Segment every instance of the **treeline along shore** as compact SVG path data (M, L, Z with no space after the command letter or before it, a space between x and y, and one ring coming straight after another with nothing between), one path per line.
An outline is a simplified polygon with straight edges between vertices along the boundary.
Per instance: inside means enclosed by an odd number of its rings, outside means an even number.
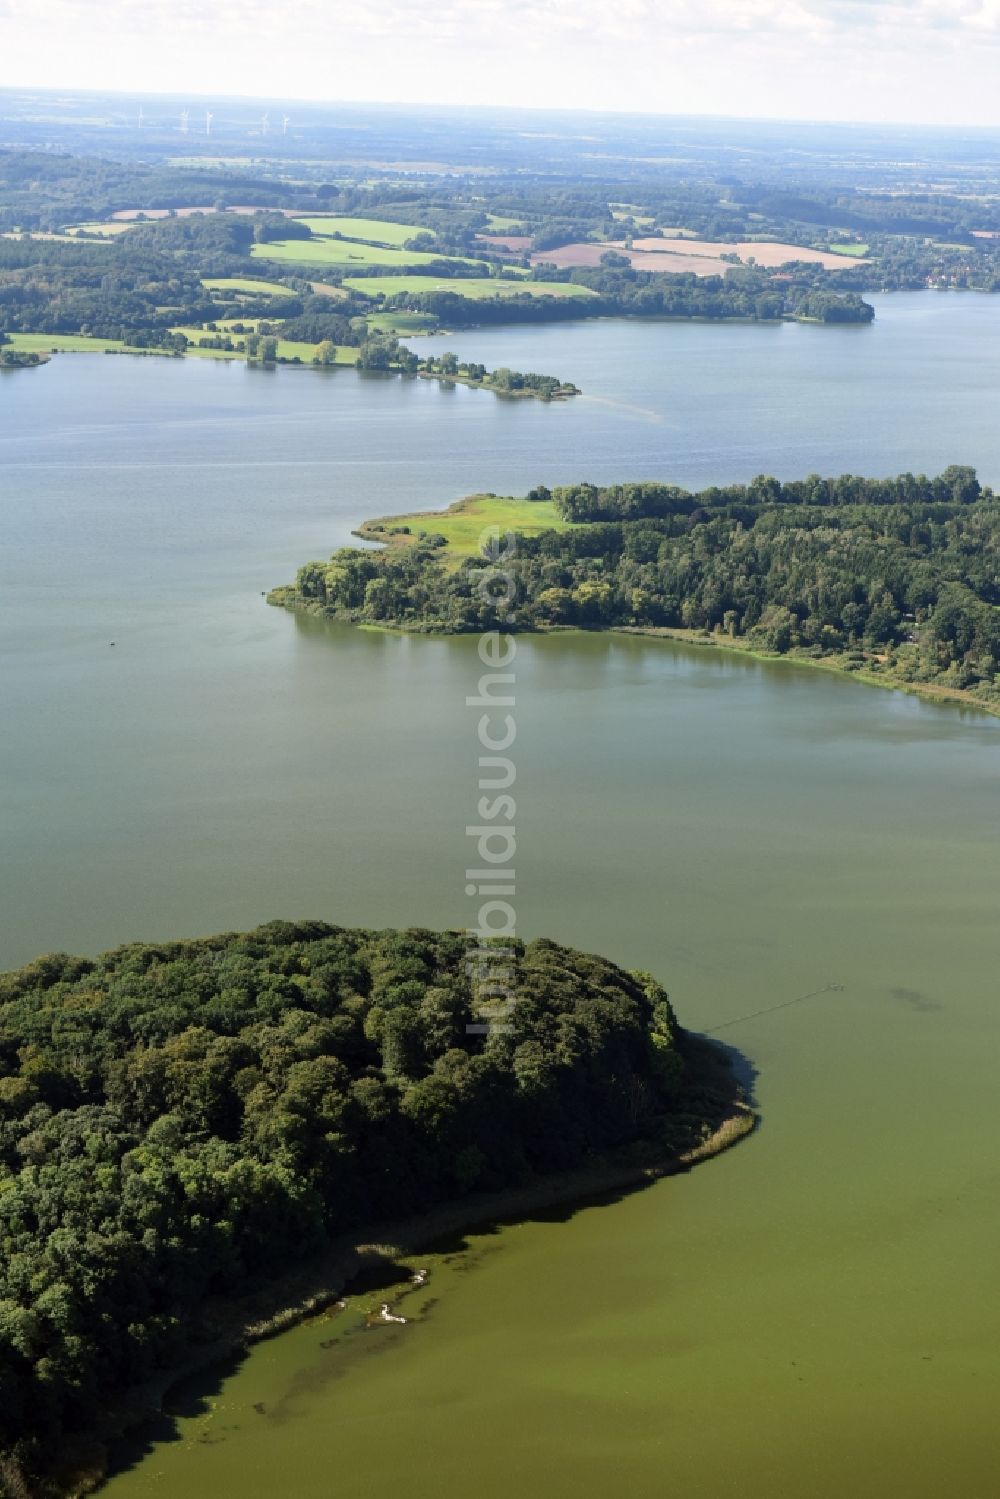
M0 1491L11 1498L76 1492L103 1471L106 1438L143 1413L174 1376L284 1325L339 1291L373 1234L411 1248L442 1232L682 1168L737 1141L754 1123L722 1050L683 1031L665 992L652 977L547 941L506 943L500 955L517 1003L505 1008L503 1028L487 1023L465 932L347 930L317 922L274 922L259 929L193 941L122 947L93 959L50 954L0 979Z
M270 602L356 622L444 634L487 630L619 629L667 633L821 664L932 695L958 697L1000 712L1000 501L969 466L952 465L935 477L907 474L887 479L813 476L786 482L762 474L749 483L691 491L666 483L646 482L533 489L522 501L477 496L477 521L520 533L506 568L517 583L514 601L502 621L477 581L488 560L461 552L448 535L468 501L436 516L390 518L362 534L389 542L382 552L340 549L329 561L306 563L291 586L274 590Z

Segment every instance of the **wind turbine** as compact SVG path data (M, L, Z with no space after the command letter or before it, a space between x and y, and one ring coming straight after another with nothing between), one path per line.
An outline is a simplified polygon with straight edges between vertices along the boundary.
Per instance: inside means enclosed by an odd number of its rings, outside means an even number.
M205 129L206 136L209 136L211 132L211 125L214 117L211 111L206 110L205 119L206 128Z
M288 115L282 115L282 134L287 135L288 126L290 122Z
M181 111L180 118L180 132L186 135L188 133L189 117L189 111L185 109Z
M267 136L269 129L269 116L267 112L265 112L261 120L261 132L262 136Z
M137 128L141 130L143 123L143 109L140 103L138 110L138 115Z

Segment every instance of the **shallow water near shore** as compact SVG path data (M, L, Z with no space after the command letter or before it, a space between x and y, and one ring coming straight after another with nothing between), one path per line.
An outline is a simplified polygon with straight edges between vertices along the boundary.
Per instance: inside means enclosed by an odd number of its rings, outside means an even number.
M549 935L657 974L689 1027L715 1031L754 1067L762 1129L726 1156L612 1204L555 1212L478 1236L431 1275L428 1316L345 1340L335 1322L315 1321L259 1346L227 1379L200 1381L173 1434L107 1485L113 1499L151 1495L458 1496L681 1495L688 1499L992 1498L998 1455L992 1432L1000 1357L992 1309L1000 1204L995 1122L1000 864L1000 721L809 670L647 639L568 635L519 641L517 663L518 914L524 936ZM695 484L772 472L888 472L969 460L1000 483L1000 438L991 419L1000 299L888 298L871 330L602 324L460 335L449 346L575 379L593 398L553 408L416 382L68 355L4 387L0 412L0 668L4 680L0 960L6 967L52 947L83 951L310 914L350 924L466 925L475 912L463 889L476 797L475 642L365 633L267 609L260 593L344 541L362 516L446 503L470 489L653 474Z

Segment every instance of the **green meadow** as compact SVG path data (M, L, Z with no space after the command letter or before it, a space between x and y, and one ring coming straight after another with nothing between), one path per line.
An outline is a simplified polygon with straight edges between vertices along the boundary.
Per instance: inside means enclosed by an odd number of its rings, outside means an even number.
M388 275L362 278L345 278L344 285L364 294L373 295L380 293L390 296L400 293L410 294L445 291L474 300L513 296L520 293L527 293L535 297L545 296L587 298L596 295L590 288L569 283L552 282L514 281L497 278L467 278L441 279L425 276Z
M416 335L431 332L438 326L438 319L431 314L401 311L374 312L367 317L368 327L376 332L400 335Z
M870 248L868 244L849 242L842 242L829 244L829 252L855 257L862 257L868 254Z
M365 244L357 241L320 237L307 240L293 240L256 244L251 248L251 255L257 259L301 265L369 265L406 266L429 264L447 259L454 261L460 257L448 257L438 254ZM482 263L462 257L462 263L474 265Z
M496 527L501 533L512 532L534 536L544 531L569 529L569 523L559 515L552 501L531 502L523 499L490 495L473 495L460 500L443 512L416 512L379 518L363 524L357 533L366 539L383 541L391 545L411 545L419 532L444 536L448 543L448 556L456 561L479 554L479 538L486 527ZM387 529L408 526L411 534L387 536L379 528Z
M103 352L108 349L124 349L123 341L72 334L26 333L15 332L10 334L10 347L19 350L34 352Z
M237 278L202 278L202 285L208 290L231 291L262 295L287 296L292 295L289 288L277 282L235 277Z
M220 359L245 359L245 353L240 350L227 350L198 346L198 339L213 337L211 331L203 328L184 326L176 326L170 331L183 334L190 340L186 353L196 357L204 357ZM307 342L277 338L277 353L278 359L291 360L298 358L303 364L311 364L317 346ZM337 346L335 362L338 365L348 366L356 363L359 350L353 347ZM229 333L235 343L240 338L240 334L234 334L220 322L216 324L220 331Z

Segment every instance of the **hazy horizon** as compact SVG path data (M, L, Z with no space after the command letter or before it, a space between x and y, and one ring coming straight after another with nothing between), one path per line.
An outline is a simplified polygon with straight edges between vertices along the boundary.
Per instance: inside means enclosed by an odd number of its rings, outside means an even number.
M493 112L512 116L537 114L577 119L615 118L651 122L655 121L761 127L800 126L863 131L950 133L967 131L985 135L1000 135L1000 118L994 123L942 122L913 119L883 120L812 115L747 114L686 110L665 110L544 104L503 104L437 99L399 98L306 97L274 92L227 92L220 89L201 91L170 88L127 89L90 86L0 83L0 98L30 98L116 100L132 108L151 103L216 106L222 104L274 109L286 107L320 112L330 110L422 112L483 113ZM159 124L155 115L144 115L147 128ZM175 124L172 114L161 122ZM222 122L218 116L213 116L216 127Z
M363 9L293 0L279 12L255 0L240 9L205 7L193 0L111 0L99 7L90 0L0 0L0 87L26 92L46 89L158 95L221 98L274 98L291 102L541 109L795 122L1000 127L1000 100L995 85L1000 37L1000 0L674 0L663 7L646 0L625 0L613 13L593 0L453 0L430 13L408 0L376 0Z

